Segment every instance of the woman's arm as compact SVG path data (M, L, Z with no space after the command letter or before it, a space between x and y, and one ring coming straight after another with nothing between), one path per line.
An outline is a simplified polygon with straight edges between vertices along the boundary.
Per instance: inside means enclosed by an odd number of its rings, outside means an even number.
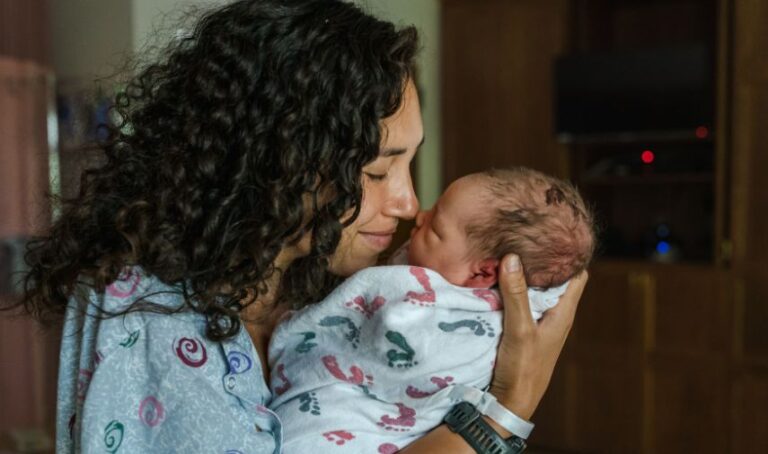
M578 303L588 278L586 271L572 280L556 308L548 310L538 324L533 321L527 298L527 287L519 258L513 254L504 258L500 272L500 288L504 304L504 330L499 347L490 391L501 404L521 418L530 419L548 386L556 363L573 322ZM443 424L404 449L400 453L472 453L476 452L459 435L452 432ZM505 438L511 435L485 416L485 419Z

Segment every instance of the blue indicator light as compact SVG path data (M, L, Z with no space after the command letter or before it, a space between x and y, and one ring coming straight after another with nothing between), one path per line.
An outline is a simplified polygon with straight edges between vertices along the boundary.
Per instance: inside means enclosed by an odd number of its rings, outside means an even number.
M671 249L670 244L665 241L662 241L657 244L656 249L659 254L665 254L669 253L670 249Z

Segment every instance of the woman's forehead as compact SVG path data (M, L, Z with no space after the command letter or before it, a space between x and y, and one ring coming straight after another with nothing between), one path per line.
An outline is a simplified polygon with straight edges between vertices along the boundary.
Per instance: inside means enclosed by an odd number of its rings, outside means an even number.
M401 105L393 115L382 120L382 150L395 149L404 149L408 150L417 148L424 141L424 133L420 107L418 97L415 86L412 82L409 82L404 93Z

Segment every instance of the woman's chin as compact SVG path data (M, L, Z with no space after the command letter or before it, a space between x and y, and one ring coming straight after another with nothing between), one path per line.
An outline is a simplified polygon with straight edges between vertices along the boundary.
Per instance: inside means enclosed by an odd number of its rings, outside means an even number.
M378 258L378 254L370 256L362 257L345 257L344 259L336 261L332 261L329 267L330 272L339 277L348 277L361 270L376 265Z

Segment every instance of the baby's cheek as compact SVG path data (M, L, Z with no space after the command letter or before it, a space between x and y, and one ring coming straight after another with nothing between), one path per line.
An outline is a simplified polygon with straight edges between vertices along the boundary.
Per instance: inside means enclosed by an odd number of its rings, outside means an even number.
M417 234L411 241L409 245L408 252L407 251L408 264L414 265L418 265L421 263L420 256L421 256L420 251L421 248L420 245L421 240Z

